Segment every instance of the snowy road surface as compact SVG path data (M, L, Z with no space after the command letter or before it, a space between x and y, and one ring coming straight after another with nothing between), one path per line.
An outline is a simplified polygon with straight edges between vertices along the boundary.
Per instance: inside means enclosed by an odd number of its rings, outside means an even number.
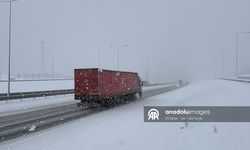
M165 150L167 149L174 150L184 149L207 150L245 150L250 148L250 123L190 123L186 125L183 123L147 123L143 122L143 106L157 105L164 106L178 105L219 106L250 106L250 84L219 80L209 80L193 84L187 86L170 92L132 103L90 116L71 122L67 123L30 135L25 136L9 141L0 144L0 150L7 150L23 149L28 150L66 150L71 149L98 150L102 149L109 150L119 150L117 149L128 150L140 149L144 150L159 149Z

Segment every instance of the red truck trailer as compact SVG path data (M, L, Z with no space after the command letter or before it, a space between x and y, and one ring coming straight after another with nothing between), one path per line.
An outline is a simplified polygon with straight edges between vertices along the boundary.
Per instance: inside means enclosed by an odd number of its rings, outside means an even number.
M124 97L129 98L127 97L132 98L141 96L141 82L138 73L130 72L115 71L98 69L99 68L91 68L87 69L76 69L74 70L75 82L75 99L77 100L81 100L82 103L97 103L103 105L110 105L117 104L124 100Z

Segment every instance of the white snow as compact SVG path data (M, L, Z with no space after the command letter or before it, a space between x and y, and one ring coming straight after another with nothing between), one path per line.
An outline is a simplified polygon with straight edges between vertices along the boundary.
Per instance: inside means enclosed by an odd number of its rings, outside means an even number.
M32 110L41 108L46 107L53 107L56 105L60 105L73 103L80 102L73 100L73 95L68 95L64 96L51 96L46 98L44 97L37 98L35 99L31 98L27 99L23 99L22 102L20 99L16 100L8 100L6 104L6 101L0 101L0 116L4 116L2 115L17 113L27 111L32 111L30 110L32 107Z
M23 149L28 150L66 150L70 149L99 150L134 150L138 149L145 150L157 149L164 150L168 149L173 150L188 149L201 150L245 150L250 148L250 123L162 123L145 123L143 120L143 107L153 105L167 106L176 105L219 106L250 106L250 84L221 80L209 80L198 83L192 84L182 88L173 91L125 105L103 112L96 114L74 121L29 135L25 136L9 141L0 144L0 150L7 150Z
M32 125L28 131L31 132L35 131L36 127L35 125Z
M179 85L177 84L168 84L166 85L160 85L146 86L142 87L142 90L146 90L157 89L163 88L171 86L175 86L179 87Z
M11 82L11 92L22 92L39 91L54 90L69 89L73 89L74 87L74 80L51 80L49 81L15 81ZM0 82L0 93L6 93L8 89L8 87L7 82Z

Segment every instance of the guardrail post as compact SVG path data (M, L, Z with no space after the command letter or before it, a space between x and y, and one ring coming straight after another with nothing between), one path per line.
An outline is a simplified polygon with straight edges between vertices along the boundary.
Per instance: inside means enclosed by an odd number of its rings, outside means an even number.
M21 91L21 103L22 101L23 95Z

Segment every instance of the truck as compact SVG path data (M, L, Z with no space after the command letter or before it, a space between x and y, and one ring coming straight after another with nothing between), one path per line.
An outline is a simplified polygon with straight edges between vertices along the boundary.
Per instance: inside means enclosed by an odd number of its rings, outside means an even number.
M74 69L74 79L75 85L74 96L75 100L81 100L81 103L96 103L105 106L116 105L128 100L131 101L140 98L142 94L140 77L139 77L138 73L132 72L119 71L107 70L96 68L88 68L84 69Z

